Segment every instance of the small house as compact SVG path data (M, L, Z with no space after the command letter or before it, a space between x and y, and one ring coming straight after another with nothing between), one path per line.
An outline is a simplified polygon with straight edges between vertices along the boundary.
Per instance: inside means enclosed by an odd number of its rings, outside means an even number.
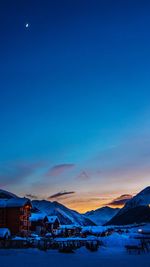
M65 236L63 237L68 237L80 235L81 227L78 225L70 224L72 225L61 225L59 229L60 229L61 235Z
M55 232L60 226L60 221L58 217L56 216L47 216L48 220L47 225L47 230L50 232Z
M31 224L31 231L35 232L40 235L42 235L46 233L47 228L48 218L46 214L41 212L37 212L39 213L32 213L29 219Z

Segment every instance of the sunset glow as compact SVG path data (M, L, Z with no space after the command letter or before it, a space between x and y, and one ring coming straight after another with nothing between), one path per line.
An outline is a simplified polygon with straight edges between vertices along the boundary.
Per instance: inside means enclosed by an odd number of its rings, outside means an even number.
M150 39L149 0L144 4L125 3L109 1L74 1L44 1L45 5L32 0L30 1L9 1L8 5L2 0L0 4L1 35L2 39L0 43L0 79L1 83L0 96L0 116L1 120L0 141L0 188L7 190L21 196L26 196L32 199L45 199L51 201L57 201L73 209L83 212L107 205L113 207L122 207L128 199L149 185L150 167L150 74Z

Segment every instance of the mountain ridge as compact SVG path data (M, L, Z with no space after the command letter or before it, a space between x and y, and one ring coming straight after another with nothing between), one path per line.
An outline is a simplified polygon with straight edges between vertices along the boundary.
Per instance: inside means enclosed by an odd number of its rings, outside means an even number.
M108 206L103 206L105 207L98 208L98 209L86 212L84 215L85 216L95 223L95 224L100 225L102 225L109 221L110 219L118 213L120 209L118 208L112 208Z
M33 208L36 208L41 211L46 213L48 215L56 215L59 219L62 225L63 224L74 224L82 226L95 225L95 223L88 218L81 214L76 211L72 210L68 208L62 204L56 201L52 202L45 200L33 200L32 202Z
M141 191L125 204L125 206L111 219L105 224L107 225L116 224L114 225L129 224L145 222L150 222L150 186L149 186L147 187Z
M54 215L58 216L59 220L60 220L61 224L74 224L82 226L97 225L108 225L113 224L111 225L131 224L140 222L150 222L150 185L137 194L132 199L128 200L122 209L114 208L107 206L86 212L85 214L81 214L74 210L72 210L60 203L56 201L52 202L47 200L31 200L32 205L34 209L39 211L44 212L48 215ZM12 193L2 189L0 189L0 199L20 198L18 196Z

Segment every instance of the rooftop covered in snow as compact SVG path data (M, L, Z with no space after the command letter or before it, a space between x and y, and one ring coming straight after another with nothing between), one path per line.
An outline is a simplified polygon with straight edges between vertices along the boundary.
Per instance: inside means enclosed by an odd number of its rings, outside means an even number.
M44 213L40 212L38 213L32 213L29 219L31 222L35 222L40 221L47 219L47 215Z
M51 223L55 223L57 220L60 224L59 218L56 216L47 216L48 218L48 222Z

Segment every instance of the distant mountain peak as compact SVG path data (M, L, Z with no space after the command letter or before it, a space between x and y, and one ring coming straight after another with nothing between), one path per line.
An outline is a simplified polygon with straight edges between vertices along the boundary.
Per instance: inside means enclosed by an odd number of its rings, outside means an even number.
M140 195L150 195L150 186L147 187L137 194Z
M98 225L102 225L106 223L108 221L114 216L117 214L120 209L118 208L112 208L108 206L104 206L104 207L99 208L95 210L89 211L84 214L84 216L88 218L94 222L94 223Z
M150 202L150 186L147 187L141 191L125 204L125 206L107 223L110 224L130 224L140 222L146 222L150 221L150 210L149 206Z
M82 215L76 211L72 210L68 208L62 204L56 201L52 202L46 200L42 201L38 200L33 200L32 202L33 208L36 208L42 212L44 212L48 215L56 215L59 219L62 225L63 224L74 224L83 226L94 225L95 225L91 220Z
M125 206L121 209L120 213L123 213L121 212L125 211L130 208L134 208L140 206L146 206L150 204L150 186L147 187L141 191L125 204Z

